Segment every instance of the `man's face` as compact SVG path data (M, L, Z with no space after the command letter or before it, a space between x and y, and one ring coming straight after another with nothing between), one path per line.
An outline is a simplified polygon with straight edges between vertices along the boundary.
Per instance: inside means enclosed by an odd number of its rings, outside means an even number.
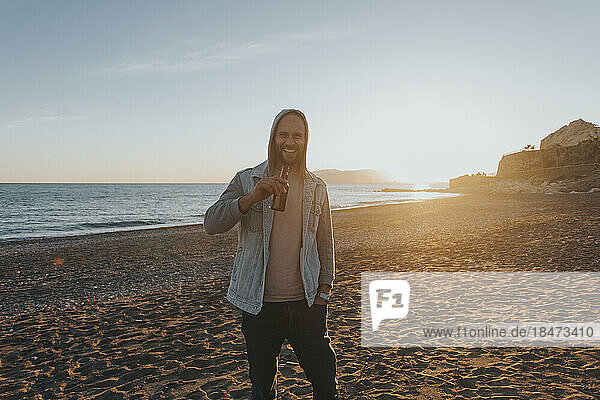
M275 133L275 142L279 159L283 164L290 165L298 165L302 160L306 137L305 126L302 118L298 115L294 113L288 113L281 118L277 125Z

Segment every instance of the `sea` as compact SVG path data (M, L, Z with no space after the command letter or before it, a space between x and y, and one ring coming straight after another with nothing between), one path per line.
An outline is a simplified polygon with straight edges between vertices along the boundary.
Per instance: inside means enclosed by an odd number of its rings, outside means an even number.
M40 184L6 183L0 185L0 241L80 235L87 234L195 224L202 223L205 212L220 196L228 184L94 184L60 183ZM455 196L451 193L426 191L380 192L383 188L412 190L430 188L430 185L400 184L328 184L331 209L338 209L420 201ZM436 189L444 189L438 184Z

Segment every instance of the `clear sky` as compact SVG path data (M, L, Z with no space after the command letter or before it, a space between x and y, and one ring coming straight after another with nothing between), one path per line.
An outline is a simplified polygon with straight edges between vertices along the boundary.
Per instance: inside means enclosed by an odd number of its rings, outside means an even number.
M539 139L575 119L600 122L600 1L570 1L438 1L310 1L278 2L206 1L0 1L0 182L228 182L236 171L266 160L268 133L274 115L283 108L294 107L304 110L310 125L308 168L381 169L406 182L440 181L466 173L495 171L501 155L530 143L539 146Z

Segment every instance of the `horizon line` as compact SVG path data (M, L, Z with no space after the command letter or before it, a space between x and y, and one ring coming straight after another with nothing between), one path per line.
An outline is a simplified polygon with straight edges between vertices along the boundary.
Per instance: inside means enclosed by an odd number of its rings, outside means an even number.
M227 184L230 182L80 182L67 182L45 181L39 182L0 182L0 184ZM449 180L453 178L448 178L445 180L417 181L398 181L376 182L354 183L344 183L347 184L412 184L435 183L449 182Z
M230 182L57 182L53 181L49 182L41 181L43 182L0 182L0 184L226 184Z

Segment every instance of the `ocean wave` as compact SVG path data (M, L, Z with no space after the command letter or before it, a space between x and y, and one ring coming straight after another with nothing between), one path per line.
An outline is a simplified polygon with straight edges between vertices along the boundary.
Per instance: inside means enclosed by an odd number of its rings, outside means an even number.
M51 237L153 228L171 225L176 226L203 223L207 209L218 199L226 185L217 184L183 185L149 185L125 184L81 185L77 184L51 185L42 184L24 185L0 185L2 199L13 199L4 203L0 215L0 239ZM450 196L448 193L385 193L373 192L374 189L384 189L382 185L331 185L329 192L331 209L343 209L373 206L384 204L407 202L409 198L427 199Z
M381 205L387 205L407 203L421 202L423 200L417 199L390 199L388 200L364 201L356 202L349 204L339 205L341 204L330 204L330 210L343 209L360 208Z
M97 222L83 223L79 224L79 227L84 228L111 228L126 227L141 226L156 225L164 222L157 220L130 220L128 221L101 222Z

